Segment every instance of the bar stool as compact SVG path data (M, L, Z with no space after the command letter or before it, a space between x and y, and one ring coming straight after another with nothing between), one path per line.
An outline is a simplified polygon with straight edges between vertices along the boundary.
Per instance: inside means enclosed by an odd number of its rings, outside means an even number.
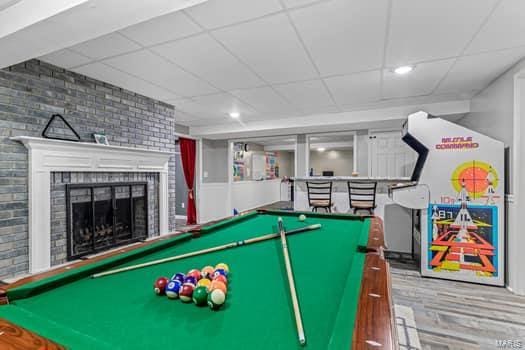
M306 182L307 186L307 189L309 205L313 212L317 212L319 208L323 208L326 212L331 213L332 199L331 201L332 189L332 182L330 181L328 182Z
M348 185L349 201L350 208L353 209L354 214L359 210L367 210L372 216L376 205L375 201L376 195L377 182L363 181L348 181L347 184Z

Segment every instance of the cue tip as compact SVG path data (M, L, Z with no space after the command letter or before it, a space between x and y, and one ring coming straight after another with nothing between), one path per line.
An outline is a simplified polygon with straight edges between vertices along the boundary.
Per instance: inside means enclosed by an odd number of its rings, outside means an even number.
M304 333L301 333L299 336L299 341L301 346L304 346L306 343L306 341Z

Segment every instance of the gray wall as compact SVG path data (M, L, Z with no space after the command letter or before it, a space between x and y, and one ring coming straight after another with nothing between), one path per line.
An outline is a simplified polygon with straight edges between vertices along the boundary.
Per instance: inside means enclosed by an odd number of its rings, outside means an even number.
M310 153L310 165L314 170L314 175L321 175L323 170L329 170L334 171L334 176L351 176L353 169L353 150L335 150L320 152L316 150L312 150Z
M224 140L212 140L202 139L202 151L203 183L226 182L228 181L228 141ZM207 172L207 177L205 176Z
M476 131L504 142L506 147L510 147L511 157L511 169L513 169L512 160L513 147L514 113L514 75L521 70L525 68L525 60L522 60L494 81L486 88L471 100L471 112L457 122L459 124ZM513 174L511 170L510 179L509 187L512 192L512 186Z
M92 133L105 133L112 145L143 148L173 152L175 145L174 141L175 121L174 110L172 106L96 80L36 60L33 60L0 70L0 279L28 271L28 247L27 150L20 143L9 140L10 136L40 136L45 125L53 113L61 113L76 130L84 141L92 142ZM174 157L171 158L169 170L169 191L170 229L174 229L175 197L175 184Z

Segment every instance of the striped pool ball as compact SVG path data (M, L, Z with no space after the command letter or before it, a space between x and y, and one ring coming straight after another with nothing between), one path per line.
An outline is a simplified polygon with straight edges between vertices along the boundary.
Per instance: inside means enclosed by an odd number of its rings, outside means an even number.
M195 287L197 283L197 279L195 277L191 276L186 276L184 279L184 284L191 284Z
M192 301L192 297L194 289L195 289L194 285L193 285L189 283L184 283L180 290L179 294L180 300L186 303L187 303Z
M214 276L213 275L215 269L211 266L208 265L208 266L203 267L201 270L201 274L202 278L206 278L210 279Z
M154 286L154 290L155 294L160 295L164 295L166 286L168 283L168 279L165 277L160 277L155 281Z
M182 273L177 273L172 276L171 280L177 280L181 282L182 283L184 283L184 279L186 276Z
M215 266L215 269L223 269L226 273L227 275L230 271L229 266L227 264L223 263L220 263Z
M189 271L186 276L191 276L195 278L196 280L197 281L201 279L201 272L197 269L193 269Z
M227 274L225 270L223 269L215 269L213 277L215 278L216 277L219 275L223 275L223 276L227 277Z
M217 289L212 291L208 294L208 305L212 310L216 310L220 308L225 302L226 298L226 294L221 290Z
M166 287L165 292L166 296L171 299L177 299L179 296L179 292L182 285L182 283L178 280L171 280Z

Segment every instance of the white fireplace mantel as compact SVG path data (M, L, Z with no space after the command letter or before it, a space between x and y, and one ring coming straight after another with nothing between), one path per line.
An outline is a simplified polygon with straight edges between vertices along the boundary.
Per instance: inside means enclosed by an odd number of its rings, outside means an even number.
M29 152L28 163L29 217L28 221L29 237L29 273L36 273L50 268L51 258L51 216L50 185L52 172L154 172L159 173L159 229L161 235L168 233L168 163L171 153L129 147L109 146L92 143L66 141L24 136L17 136L10 139L23 143Z

